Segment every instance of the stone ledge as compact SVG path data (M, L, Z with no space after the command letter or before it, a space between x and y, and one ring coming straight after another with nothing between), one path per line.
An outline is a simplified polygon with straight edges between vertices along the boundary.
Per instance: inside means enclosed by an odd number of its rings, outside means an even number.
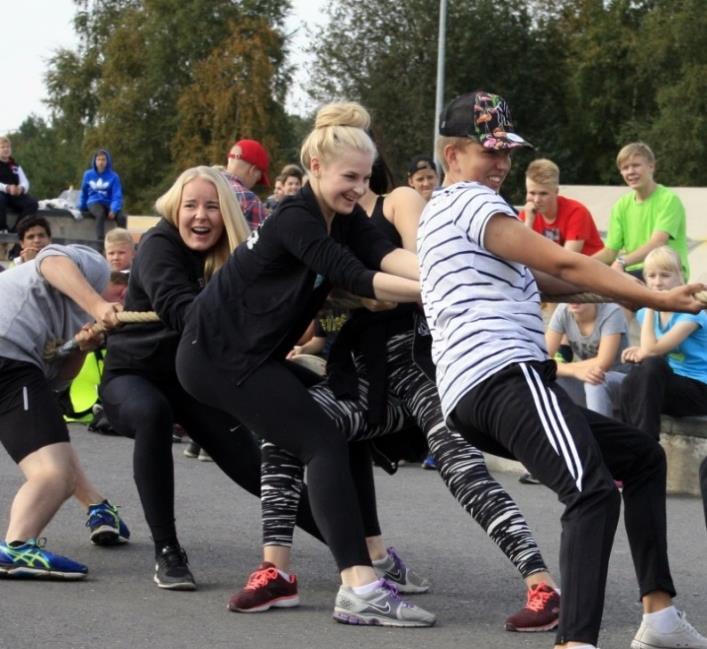
M662 420L661 444L666 452L668 470L667 477L667 490L669 494L685 494L699 496L699 468L702 461L707 455L707 417L694 417L674 418L663 415ZM485 453L488 468L492 472L505 472L520 475L524 472L523 466L518 462Z

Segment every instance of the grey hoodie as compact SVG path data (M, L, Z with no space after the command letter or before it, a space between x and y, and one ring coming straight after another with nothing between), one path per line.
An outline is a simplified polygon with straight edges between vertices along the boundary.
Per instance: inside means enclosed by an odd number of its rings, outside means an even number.
M46 346L51 343L61 344L75 335L84 324L92 320L91 316L69 298L49 284L39 272L39 266L42 260L52 256L66 256L74 262L92 287L100 294L105 288L110 276L110 268L104 257L91 248L80 245L65 246L53 244L42 249L34 260L0 274L0 357L31 363L41 368L48 378L53 379L59 368L46 362L43 356Z

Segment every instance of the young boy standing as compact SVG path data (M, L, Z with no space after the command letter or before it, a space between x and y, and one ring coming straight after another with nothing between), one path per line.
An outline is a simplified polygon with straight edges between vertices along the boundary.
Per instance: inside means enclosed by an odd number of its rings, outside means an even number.
M530 163L526 171L526 203L519 216L528 227L570 250L588 255L592 255L604 247L591 214L582 203L559 195L560 169L555 163L547 159L537 159Z
M685 210L679 198L670 190L654 181L656 161L652 150L643 142L635 142L622 147L617 156L617 166L624 181L633 191L623 196L612 208L605 247L595 254L596 258L620 272L629 272L642 279L643 261L650 251L666 244L676 251L680 257L682 270L685 277L689 276Z
M510 149L531 145L515 133L507 103L497 95L479 91L458 97L447 105L441 117L437 152L446 172L445 187L434 195L422 214L418 237L423 304L433 340L432 350L442 408L449 422L477 448L518 459L559 497L564 506L560 559L563 599L555 648L595 648L601 621L608 563L620 509L620 497L612 479L623 479L627 529L644 609L644 620L632 644L633 649L687 647L707 649L707 642L671 604L675 594L667 558L665 506L666 459L659 445L643 433L576 406L555 381L556 365L547 357L536 274L544 289L555 293L572 290L566 282L622 300L653 305L671 305L673 310L698 311L703 305L692 296L702 285L682 286L667 292L654 292L583 255L566 250L525 227L498 192L510 168Z

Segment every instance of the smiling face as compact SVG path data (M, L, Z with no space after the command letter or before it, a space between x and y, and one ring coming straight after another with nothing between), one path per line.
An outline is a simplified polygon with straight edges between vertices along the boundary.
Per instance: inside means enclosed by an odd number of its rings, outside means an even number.
M206 179L197 177L184 185L178 213L178 228L180 236L187 247L197 252L206 252L216 245L224 233L224 225L217 190L213 183Z
M632 155L625 160L621 165L619 170L624 181L629 187L639 192L645 189L651 188L654 182L653 177L656 166L642 155Z
M368 188L373 160L373 153L352 149L346 149L339 157L328 162L324 162L317 158L312 158L311 165L311 183L321 209L325 217L333 217L334 213L347 214L352 212L357 202L366 192Z
M283 187L283 192L285 196L294 195L300 190L302 185L300 179L296 176L289 176L284 180Z
M422 196L425 201L429 201L432 195L433 190L437 187L439 181L437 174L434 170L428 168L424 168L416 171L408 177L408 184Z
M462 146L456 146L450 145L444 149L449 171L445 182L449 184L462 181L473 181L478 182L498 192L511 168L511 155L509 150L496 150L486 148L474 140L470 140Z

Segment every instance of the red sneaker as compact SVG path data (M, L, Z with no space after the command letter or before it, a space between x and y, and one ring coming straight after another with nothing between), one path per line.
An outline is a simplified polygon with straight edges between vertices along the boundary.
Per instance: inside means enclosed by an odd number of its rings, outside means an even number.
M286 580L271 562L263 562L249 577L247 584L242 590L231 597L228 603L228 610L247 613L263 612L273 607L294 607L299 605L296 576L292 575Z
M537 632L554 630L558 625L560 605L560 595L556 590L544 583L540 583L531 587L528 591L526 605L506 620L505 627L507 631L518 632Z

